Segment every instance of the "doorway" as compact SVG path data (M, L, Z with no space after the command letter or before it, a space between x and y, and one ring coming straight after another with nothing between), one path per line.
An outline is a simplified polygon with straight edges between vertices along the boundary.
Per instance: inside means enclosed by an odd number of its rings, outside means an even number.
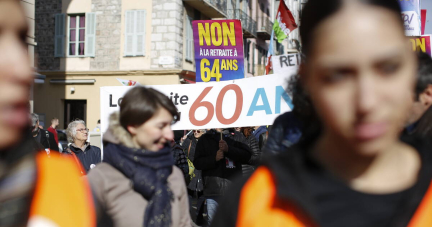
M65 100L64 103L64 108L65 106L64 113L64 128L66 129L69 123L74 120L76 119L80 119L86 121L87 101L88 100Z

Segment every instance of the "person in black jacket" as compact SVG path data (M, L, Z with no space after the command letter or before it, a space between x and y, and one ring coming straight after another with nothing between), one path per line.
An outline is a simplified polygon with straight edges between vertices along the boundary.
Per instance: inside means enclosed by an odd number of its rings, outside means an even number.
M85 127L85 122L81 120L75 120L69 124L66 131L69 143L71 143L66 151L66 153L74 156L78 158L85 172L82 174L87 174L89 170L95 167L97 163L101 163L101 152L100 148L91 145L87 140L89 129Z
M56 142L54 136L52 133L39 127L39 117L36 113L31 113L30 115L32 123L32 130L33 138L44 147L48 155L50 151L55 151L59 152L58 144Z
M171 142L171 152L173 156L175 164L182 172L185 180L185 184L188 185L191 180L189 173L189 168L188 164L187 157L183 149L180 145L175 142L176 140Z
M202 129L200 130L193 130L193 133L192 133L188 135L183 138L182 139L181 145L186 154L190 161L194 162L194 161L196 146L200 137L207 131ZM201 171L197 169L195 169L194 173L195 175L188 186L188 190L190 190L193 192L201 192L203 189L203 184L201 175Z
M201 170L195 168L193 177L187 187L188 192L190 201L190 211L191 217L194 222L199 225L203 221L202 217L204 200L203 191L203 183L202 174ZM186 154L190 161L194 161L195 152L198 141L201 136L207 131L204 129L200 129L194 130L189 135L185 135L181 140L181 144ZM196 203L196 209L191 205Z
M210 224L215 213L219 197L224 195L232 179L237 175L242 175L242 164L246 163L250 160L251 154L250 150L244 142L239 142L238 136L232 135L226 130L217 129L215 130L211 130L202 136L199 140L196 147L194 159L194 164L196 169L202 170L202 174L204 181L204 196L206 197L208 222Z
M246 139L247 144L251 151L251 157L247 164L243 164L242 167L243 176L248 176L252 174L252 173L258 165L260 161L261 157L261 151L259 147L258 143L253 134L253 130L255 130L251 127L243 127L235 130L239 130Z

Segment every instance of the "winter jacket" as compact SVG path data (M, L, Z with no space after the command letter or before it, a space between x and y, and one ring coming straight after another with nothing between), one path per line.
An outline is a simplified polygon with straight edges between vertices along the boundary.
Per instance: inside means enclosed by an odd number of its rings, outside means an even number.
M204 182L204 196L220 196L224 194L232 179L237 175L242 175L242 168L241 164L246 163L250 160L251 152L247 146L245 141L241 142L242 138L236 135L224 134L222 139L227 142L228 147L228 151L225 155L225 157L218 161L216 161L216 154L219 149L220 133L212 130L200 137L195 150L194 162L195 168L202 170L202 174ZM234 168L227 168L228 159L225 158L228 158L234 162Z
M87 176L96 201L96 207L98 219L98 226L105 227L115 226L120 227L128 226L135 227L142 227L144 220L144 215L148 202L142 195L135 191L130 179L114 167L107 163L103 162L92 169ZM173 166L173 170L168 179L168 184L173 194L171 202L171 218L173 227L191 226L188 197L183 175L179 167ZM104 144L110 143L123 145L132 149L136 148L133 143L130 134L120 125L118 112L110 116L109 130L103 136L103 140Z
M417 122L412 125L411 130L406 130L406 134L414 137L417 138L425 140L432 141L432 106L430 106L421 117Z
M195 152L198 139L195 138L193 134L191 134L183 141L182 145L183 149L189 160L193 162L194 160ZM194 172L195 176L193 177L188 185L188 189L192 190L193 191L203 191L203 183L202 174L201 170L199 170L195 168Z
M335 217L331 222L349 222L353 217L357 220L362 217L366 218L375 215L382 215L381 211L372 205L356 206L342 214L323 212L321 203L325 200L332 200L332 198L316 197L322 195L337 197L333 199L340 202L346 199L346 203L363 203L355 198L348 198L344 195L333 194L324 189L323 194L315 194L311 192L318 186L310 182L318 179L310 178L310 173L316 172L320 168L310 167L312 161L306 144L296 144L280 154L266 156L263 161L263 165L258 168L249 179L242 179L233 183L229 194L220 201L217 212L212 223L212 227L220 226L227 227L265 226L269 227L278 226L302 226L315 227L322 226L323 219L329 216ZM388 216L384 226L381 222L366 226L418 227L432 226L430 215L432 211L432 186L431 182L432 174L432 156L430 150L430 145L415 142L409 144L418 150L423 164L419 174L418 182L408 190L404 190L401 194L401 200L396 203L396 207L389 205L388 209L394 209L396 213ZM391 193L387 195L375 194L376 200L398 193ZM335 185L341 185L343 180L329 180ZM364 194L355 191L353 195ZM326 172L320 176L326 176L330 172ZM331 210L335 210L335 207L327 207ZM352 223L357 227L360 223ZM356 209L365 209L363 212ZM332 188L325 185L321 187ZM354 216L351 212L356 212Z
M176 165L182 172L184 176L185 182L187 184L189 184L190 181L189 168L186 155L185 154L182 147L174 142L173 143L171 147L171 152L172 152L175 163L175 167Z
M40 128L38 133L39 133L41 137L39 143L43 145L46 148L44 149L49 149L52 151L59 151L58 145L55 140L54 134L46 130L41 129Z
M267 139L266 137L267 131L268 131L266 126L261 126L253 132L253 134L259 145L259 148L262 149L262 148L265 144Z
M58 133L56 129L51 126L47 128L47 131L51 132L54 136L54 138L57 144L59 143L58 138Z
M69 149L66 152L71 155L73 155L69 152L74 152L74 153L81 163L83 168L87 174L89 170L96 165L96 164L101 162L101 151L99 147L93 146L89 144L91 143L86 143L86 144L83 150L79 148L74 144L69 145Z
M267 140L262 151L265 154L276 154L280 153L285 150L289 147L295 144L300 140L302 133L301 129L302 125L300 121L296 118L292 112L287 112L277 117L272 127Z
M259 163L261 158L261 152L257 141L253 135L250 135L250 136L246 138L247 144L250 149L251 153L251 157L248 163L249 164L243 164L242 167L243 176L249 176L254 171L256 167Z
M0 226L74 226L91 227L95 226L94 217L95 213L90 196L90 189L85 181L81 178L77 167L72 159L63 157L58 152L51 152L49 156L44 151L40 152L35 151L34 146L36 142L31 134L23 136L24 138L12 148L7 150L0 150L0 192Z

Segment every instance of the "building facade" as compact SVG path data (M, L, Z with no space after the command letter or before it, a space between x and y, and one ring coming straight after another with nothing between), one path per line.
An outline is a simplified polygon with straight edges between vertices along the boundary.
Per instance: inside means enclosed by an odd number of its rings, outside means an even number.
M90 129L95 127L100 115L100 86L121 86L117 79L132 80L145 85L189 83L195 81L195 71L192 24L192 20L225 19L241 19L243 29L244 41L246 77L263 75L273 21L278 2L271 0L147 0L143 1L131 0L38 0L35 4L35 18L36 22L35 37L37 42L35 63L39 73L46 76L45 80L34 85L34 112L38 113L47 122L54 117L60 118L60 128L65 128L70 121L76 118L84 119Z

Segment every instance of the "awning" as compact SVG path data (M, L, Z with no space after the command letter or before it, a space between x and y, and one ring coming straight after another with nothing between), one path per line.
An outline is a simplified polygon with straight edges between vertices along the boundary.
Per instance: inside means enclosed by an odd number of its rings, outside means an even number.
M94 79L52 79L51 78L50 83L55 84L93 84L97 81Z

